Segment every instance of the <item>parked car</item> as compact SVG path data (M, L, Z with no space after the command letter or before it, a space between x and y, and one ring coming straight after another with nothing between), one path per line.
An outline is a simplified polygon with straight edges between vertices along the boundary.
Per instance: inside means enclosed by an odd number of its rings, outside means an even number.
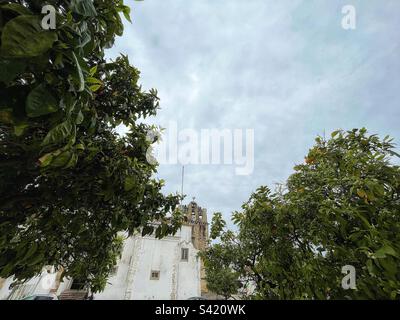
M208 300L206 298L202 297L192 297L190 298L186 299L188 300Z
M48 300L58 300L58 297L54 294L34 294L36 295L31 295L23 298L22 300L43 300L41 301Z

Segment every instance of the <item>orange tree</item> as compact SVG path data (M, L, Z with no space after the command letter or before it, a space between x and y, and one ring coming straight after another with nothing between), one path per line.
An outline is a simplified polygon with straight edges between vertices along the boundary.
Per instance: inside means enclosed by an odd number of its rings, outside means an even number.
M270 299L398 299L400 295L400 167L391 162L392 156L398 156L389 137L382 139L375 135L368 135L365 129L348 131L336 131L328 141L318 136L315 146L309 151L304 163L295 167L295 172L289 178L283 191L273 193L266 187L260 187L243 206L241 211L233 213L233 220L238 228L237 232L226 231L219 215L212 228L214 236L221 235L221 240L204 253L206 267L219 259L222 252L225 259L223 266L228 266L237 273L237 279L250 282L253 298ZM342 266L353 265L356 271L356 289L346 290L342 288ZM213 253L217 247L218 256ZM216 272L210 268L207 273Z
M174 212L180 198L175 195L164 196L161 192L163 182L152 178L157 167L146 160L146 152L152 141L147 140L147 133L151 128L138 120L156 114L159 99L155 90L144 92L138 83L139 71L130 65L127 57L122 56L113 61L106 61L104 50L113 46L116 37L123 34L122 14L130 20L130 9L120 0L50 0L45 3L56 8L56 30L45 30L41 28L43 2L36 0L1 1L0 7L0 277L14 276L18 280L24 280L38 274L46 264L64 268L65 275L78 279L97 291L104 288L107 276L115 263L121 244L117 236L119 232L126 231L131 234L140 228L146 235L155 231L158 238L176 231L180 224L179 214L167 219L168 212ZM116 134L116 127L122 123L130 130L123 138ZM162 222L154 231L150 223L155 220Z

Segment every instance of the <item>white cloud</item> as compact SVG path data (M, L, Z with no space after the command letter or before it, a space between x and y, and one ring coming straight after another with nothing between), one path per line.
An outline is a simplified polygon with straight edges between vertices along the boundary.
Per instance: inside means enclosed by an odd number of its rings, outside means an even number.
M133 3L133 25L127 24L124 37L118 41L110 56L123 52L129 55L131 62L141 70L144 88L157 87L161 100L161 110L153 122L166 127L170 120L177 120L181 128L230 128L254 128L256 136L255 173L247 178L234 176L234 167L218 166L199 166L187 168L185 190L189 197L196 196L200 204L211 211L221 211L227 216L241 205L259 185L284 181L291 172L293 165L303 160L316 135L342 128L346 129L365 126L375 133L392 135L398 140L400 136L399 118L400 72L398 31L400 27L400 2L396 0L376 1L352 1L358 11L358 25L356 31L345 31L340 27L341 7L349 1L285 0L251 0L188 1L180 0L147 0ZM160 166L159 176L167 180L167 191L180 191L180 166Z

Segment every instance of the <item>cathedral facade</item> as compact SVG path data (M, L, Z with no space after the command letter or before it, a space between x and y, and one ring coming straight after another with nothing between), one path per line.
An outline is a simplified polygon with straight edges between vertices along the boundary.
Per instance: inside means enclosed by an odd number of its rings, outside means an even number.
M166 237L160 240L151 235L143 237L139 235L128 238L125 242L121 257L114 274L110 277L106 289L101 293L95 295L93 299L122 300L182 300L201 296L207 292L206 285L204 278L205 274L203 264L198 255L199 251L206 248L208 241L208 233L207 212L192 201L189 205L181 207L185 214L185 221L183 226L175 235Z
M208 243L208 231L207 212L193 201L181 208L185 214L185 220L181 229L174 235L168 236L162 239L156 239L153 235L144 237L139 234L126 238L120 258L113 273L108 280L107 285L104 291L93 295L94 300L183 300L195 297L199 297L207 293L204 267L198 253L206 248ZM2 280L0 284L0 299L21 299L29 295L42 294L53 294L62 299L83 299L88 297L88 292L74 287L73 279L60 280L61 271L57 272L52 268L45 268L42 275L30 280L24 284L12 289L8 286L12 283L12 279Z

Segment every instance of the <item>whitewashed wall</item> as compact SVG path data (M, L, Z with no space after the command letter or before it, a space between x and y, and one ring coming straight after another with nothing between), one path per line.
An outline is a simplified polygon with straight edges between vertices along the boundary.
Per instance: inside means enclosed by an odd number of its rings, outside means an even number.
M2 287L0 289L0 300L4 300L8 298L8 297L11 292L11 290L9 290L9 287L12 283L12 278L8 278L2 283Z
M56 289L56 278L57 274L53 267L48 267L43 270L40 276L35 277L18 286L14 290L10 290L9 288L13 281L13 278L11 277L6 280L0 290L0 300L4 300L9 298L16 299L21 299L27 296L35 294L49 294L51 291Z
M117 273L109 279L109 283L104 292L95 295L95 299L106 299L110 300L121 299L134 300L187 299L191 297L200 295L200 262L197 256L198 251L193 246L191 240L191 227L187 226L183 226L181 230L174 236L169 237L159 240L152 237L142 237L138 236L130 238L125 242L121 260L118 266ZM181 261L181 248L189 248L189 257L188 261ZM160 276L159 280L151 280L151 270L156 271L160 271Z
M131 237L126 240L116 273L109 278L108 284L104 292L95 294L94 298L100 300L162 300L187 299L201 294L200 285L201 281L200 270L200 261L197 257L198 251L194 248L191 240L192 236L190 226L183 226L181 230L175 235L158 240L151 236L144 237L138 236ZM18 291L13 294L13 299L20 299L28 295L37 294L48 294L52 290L57 289L56 274L54 269L49 273L45 269L41 276L31 279L23 285L18 287ZM12 291L8 289L12 282L12 278L7 278L0 289L0 299L7 299ZM58 288L56 294L60 295L63 291L70 288L72 280L65 278ZM181 248L189 248L189 256L188 261L181 261ZM152 270L161 272L159 280L150 280Z

